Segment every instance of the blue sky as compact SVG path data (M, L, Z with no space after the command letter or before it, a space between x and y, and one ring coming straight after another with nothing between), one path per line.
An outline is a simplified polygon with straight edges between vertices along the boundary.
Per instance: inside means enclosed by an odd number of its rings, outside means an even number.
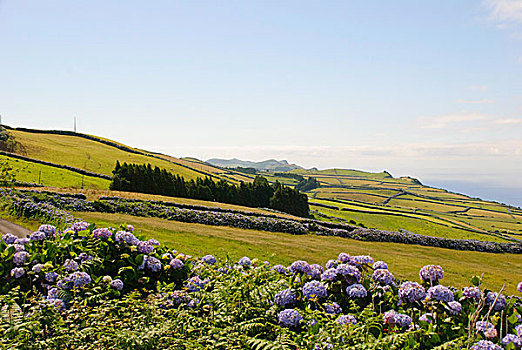
M235 158L258 160L269 158L285 159L309 167L341 167L377 171L386 169L395 175L411 175L433 185L460 186L465 181L467 193L522 205L522 0L454 1L198 1L30 1L0 0L0 114L7 125L71 130L74 116L78 118L79 131L116 139L127 144L180 156Z

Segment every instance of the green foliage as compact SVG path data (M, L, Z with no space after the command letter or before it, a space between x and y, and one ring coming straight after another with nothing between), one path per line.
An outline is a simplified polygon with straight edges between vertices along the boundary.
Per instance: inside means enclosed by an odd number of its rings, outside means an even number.
M0 186L13 186L16 182L16 174L15 170L11 167L7 161L0 161Z

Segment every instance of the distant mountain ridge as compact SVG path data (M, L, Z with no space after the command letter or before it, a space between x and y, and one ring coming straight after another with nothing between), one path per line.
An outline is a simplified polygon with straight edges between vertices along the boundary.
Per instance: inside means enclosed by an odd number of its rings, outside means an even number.
M279 161L274 159L267 160L258 162L246 161L235 158L231 159L223 159L213 158L206 161L208 163L212 165L227 168L234 168L238 167L249 168L254 168L258 170L265 171L281 172L290 171L296 169L304 169L300 166L295 164L291 164L284 160Z

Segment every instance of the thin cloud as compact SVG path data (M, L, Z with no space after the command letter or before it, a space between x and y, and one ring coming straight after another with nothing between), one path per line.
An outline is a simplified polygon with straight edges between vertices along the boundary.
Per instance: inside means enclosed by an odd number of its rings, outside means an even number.
M420 128L427 129L440 129L448 127L455 124L459 124L465 122L472 122L484 120L491 119L491 116L483 114L477 113L464 113L460 114L454 114L446 115L431 117L421 117L420 119L422 124Z
M522 124L522 118L504 118L502 119L495 120L491 123L495 124L502 125L509 125L518 124Z
M499 22L513 22L522 23L522 0L486 0L485 2L486 6L490 9L490 19Z
M474 100L464 100L461 99L457 100L457 103L464 104L490 104L496 102L493 100L488 99Z
M489 87L485 85L471 85L470 84L469 89L477 91L485 91L489 89Z

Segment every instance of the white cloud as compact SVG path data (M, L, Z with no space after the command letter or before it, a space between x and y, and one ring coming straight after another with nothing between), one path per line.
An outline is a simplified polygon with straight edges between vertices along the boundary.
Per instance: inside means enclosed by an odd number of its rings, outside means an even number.
M488 90L489 87L485 85L471 85L470 84L469 89L477 91L484 91Z
M474 100L464 100L460 99L455 102L462 104L490 104L496 102L493 100L486 99Z
M499 119L492 121L493 124L504 125L522 124L522 118L502 118L504 119Z
M426 129L440 129L445 128L451 125L466 122L471 122L489 119L491 119L491 116L483 114L477 113L461 113L459 114L454 114L444 115L432 117L423 117L419 118L421 122L421 128Z
M502 22L515 22L522 23L522 0L486 0L485 2L486 6L490 9L490 18L495 21Z

